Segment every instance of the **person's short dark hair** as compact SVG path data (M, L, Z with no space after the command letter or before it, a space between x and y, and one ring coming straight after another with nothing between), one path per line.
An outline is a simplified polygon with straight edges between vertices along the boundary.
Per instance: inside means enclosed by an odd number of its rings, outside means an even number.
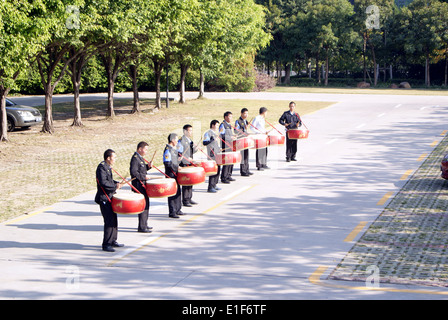
M139 142L137 146L137 150L141 148L143 148L150 145L147 145L149 144L144 141L142 141L140 142Z
M269 110L265 107L261 107L259 110L259 114L261 114Z
M187 124L183 126L183 130L187 130L193 126L189 124Z
M178 135L175 133L171 133L170 135L169 133L168 140L168 144L175 139Z
M224 118L232 114L232 112L228 111L227 110L224 114Z
M105 161L106 160L107 160L108 157L112 156L113 153L115 153L115 151L111 149L107 149L104 153L103 157Z
M219 123L219 121L217 120L212 120L210 123L210 128L211 128L215 125Z
M294 104L295 105L297 104L293 101L292 100L289 104L289 105Z
M241 113L248 112L248 109L246 108L242 108L241 111Z

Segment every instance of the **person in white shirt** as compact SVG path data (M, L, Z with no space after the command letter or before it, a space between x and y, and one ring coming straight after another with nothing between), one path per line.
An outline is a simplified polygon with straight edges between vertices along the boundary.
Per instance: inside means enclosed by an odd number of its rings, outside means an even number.
M255 117L252 123L251 130L253 133L258 134L267 134L265 127L265 120L267 113L268 109L265 107L261 107L259 110L259 115ZM263 171L265 169L270 169L267 165L267 148L263 148L261 149L257 149L256 152L256 166L259 171Z

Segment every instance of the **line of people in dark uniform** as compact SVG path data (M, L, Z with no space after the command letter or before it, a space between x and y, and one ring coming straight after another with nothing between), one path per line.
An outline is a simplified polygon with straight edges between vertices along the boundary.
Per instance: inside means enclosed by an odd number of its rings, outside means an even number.
M233 140L239 139L250 134L267 134L265 119L268 109L262 106L251 124L248 120L248 108L243 108L238 118L232 127L233 115L230 111L225 112L223 121L214 120L210 121L210 128L203 135L203 145L207 147L206 156L213 161L218 153L233 152L232 147ZM118 220L117 215L112 209L111 199L116 191L122 187L124 182L119 182L113 179L112 168L116 160L116 153L111 149L107 149L103 156L104 160L98 166L96 171L97 187L95 202L99 204L104 223L102 250L114 253L114 247L123 247L117 241ZM176 133L170 133L163 154L163 161L166 176L175 179L180 167L189 166L193 160L193 156L199 149L192 140L193 127L187 124L183 128L183 135L180 139ZM152 167L152 161L148 162L144 158L148 151L148 143L142 141L137 145L137 149L131 158L130 165L131 183L134 188L144 195L146 203L144 211L138 215L138 232L148 233L152 232L152 228L148 224L150 201L145 189L147 173ZM169 218L178 218L183 215L182 206L189 207L198 204L192 199L193 191L193 186L182 186L178 184L177 192L174 196L168 197ZM218 166L217 174L209 176L207 193L215 193L219 190L218 183L220 177L223 184L229 184L236 179L232 177L234 165ZM287 130L296 129L302 125L300 117L295 111L295 102L290 102L288 111L284 112L278 121ZM241 150L240 176L247 177L254 175L249 169L249 149ZM286 133L286 161L296 161L297 145L297 140L288 138ZM257 170L262 171L269 168L267 164L267 148L256 149L256 164Z

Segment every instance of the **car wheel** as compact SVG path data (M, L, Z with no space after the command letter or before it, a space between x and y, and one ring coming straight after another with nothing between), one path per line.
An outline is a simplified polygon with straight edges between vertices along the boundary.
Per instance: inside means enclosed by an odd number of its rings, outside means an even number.
M10 132L14 131L15 127L15 124L13 119L9 118L7 120L7 131Z

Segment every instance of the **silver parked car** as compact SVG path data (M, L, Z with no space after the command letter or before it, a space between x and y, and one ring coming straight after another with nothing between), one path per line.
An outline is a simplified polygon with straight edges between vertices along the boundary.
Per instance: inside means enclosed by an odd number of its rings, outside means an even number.
M29 106L19 105L8 99L6 99L6 106L7 118L8 132L12 131L18 127L27 128L31 126L41 124L42 122L42 116L38 109Z

